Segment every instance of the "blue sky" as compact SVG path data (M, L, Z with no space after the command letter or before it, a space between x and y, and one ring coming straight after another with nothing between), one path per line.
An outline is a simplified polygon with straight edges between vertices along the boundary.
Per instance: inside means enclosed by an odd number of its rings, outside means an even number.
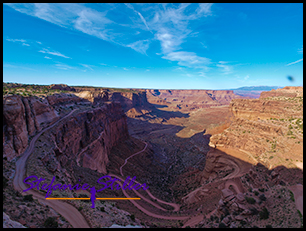
M3 4L3 81L33 84L41 84L64 83L70 85L79 85L127 88L192 89L227 89L248 86L270 85L275 86L301 86L303 78L303 4L212 4L208 3L178 4L68 4L42 4L16 3L18 4ZM287 78L288 74L295 79L292 83Z

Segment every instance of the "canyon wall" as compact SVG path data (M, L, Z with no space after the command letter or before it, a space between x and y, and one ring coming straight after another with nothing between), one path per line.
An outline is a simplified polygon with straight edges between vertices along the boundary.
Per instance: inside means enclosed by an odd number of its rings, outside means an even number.
M126 116L123 111L120 104L111 102L109 102L100 107L93 109L79 112L72 116L65 122L59 125L53 135L53 139L55 143L55 147L54 151L57 158L61 163L64 166L72 159L77 161L80 166L92 169L104 174L106 173L106 166L108 162L108 155L112 147L117 144L119 140L126 139L129 137L126 119Z
M54 121L58 119L58 115L54 108L49 104L48 100L35 97L24 97L17 95L7 96L3 98L3 156L10 160L18 156L25 151L29 140L29 136L32 136L44 128L47 124Z
M259 99L234 99L230 104L229 110L233 113L234 118L229 128L225 129L222 133L211 136L209 145L214 148L223 147L232 148L243 152L257 162L260 162L269 167L280 165L284 165L288 167L299 166L303 159L302 151L303 149L303 89L300 87L287 87L282 89L273 90L269 92L262 92Z
M238 98L242 98L242 97L234 94L232 90L166 90L148 89L147 91L146 89L148 101L153 104L164 104L167 102L172 103L176 103L178 108L188 108L188 107L193 109L210 107L211 106L215 106L228 105L232 99Z

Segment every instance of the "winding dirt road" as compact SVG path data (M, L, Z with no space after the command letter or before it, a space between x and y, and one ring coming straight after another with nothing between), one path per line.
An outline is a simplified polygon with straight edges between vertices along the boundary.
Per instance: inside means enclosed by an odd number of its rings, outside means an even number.
M90 228L89 225L83 216L76 208L69 204L62 201L56 200L46 200L44 195L42 195L32 189L26 192L22 192L22 194L31 194L40 201L40 202L49 206L66 218L69 223L74 227ZM26 163L28 158L34 149L36 141L42 133L50 129L64 119L70 116L74 111L79 109L75 109L67 115L57 121L34 136L25 152L24 152L16 162L16 170L14 179L13 183L15 190L21 191L27 188L23 181L25 176L26 168ZM135 201L130 199L130 202L136 206L140 210L146 214L152 217L163 219L172 220L185 220L190 218L184 226L196 224L201 221L205 217L202 215L198 215L193 217L189 216L168 216L156 214L151 212L144 208ZM119 179L124 182L122 169L126 165L128 160L133 157L142 153L147 149L147 143L143 141L145 146L142 150L137 152L126 158L123 164L120 168L120 173L122 177L113 174L109 174L110 176L115 177ZM158 202L163 204L168 205L173 207L173 212L179 211L180 205L173 203L167 202L159 199L152 195L148 189L144 191L149 195L149 197ZM158 204L140 194L138 191L133 189L136 195L140 197L148 203L159 209L163 211L169 211ZM226 177L227 180L233 177L233 176L237 176L240 170L239 166L235 163L231 163L236 167L233 173ZM125 190L121 189L123 193L127 198L131 197ZM117 181L117 183L122 187L122 183ZM134 182L136 183L142 184L136 181ZM232 184L235 182L227 182Z
M188 216L169 216L159 215L151 212L144 208L136 202L134 200L130 200L137 208L146 214L153 217L158 218L164 219L181 220L187 219L190 217ZM157 198L151 194L149 190L148 189L144 191L152 198L152 199L164 204L172 206L174 209L170 211L180 211L179 210L180 206L179 205L174 203L166 202ZM147 202L159 209L165 211L169 211L169 210L163 208L159 205L141 195L138 191L133 189L134 192L140 197ZM122 169L127 163L128 160L133 157L145 151L147 147L147 143L143 141L145 145L145 147L140 151L132 155L125 159L124 163L120 168L120 172L121 176L123 176ZM125 181L124 179L118 176L113 174L109 174L110 176L115 177L119 179L123 182ZM125 190L121 189L123 193L127 198L130 197ZM122 183L118 181L118 183L122 188ZM141 186L141 183L135 180L135 183L139 183Z
M45 204L49 206L59 213L75 228L88 228L90 227L87 222L83 216L76 208L69 204L58 200L46 200L44 195L42 195L37 192L33 190L25 191L27 192L21 192L27 188L23 181L25 176L27 159L30 155L34 149L36 141L43 132L45 132L53 127L61 121L69 116L75 111L79 109L75 109L67 115L58 120L48 127L44 129L36 135L32 139L29 146L16 162L16 169L14 178L13 183L15 189L23 194L23 195L28 194L32 194L34 198L38 199L39 203Z

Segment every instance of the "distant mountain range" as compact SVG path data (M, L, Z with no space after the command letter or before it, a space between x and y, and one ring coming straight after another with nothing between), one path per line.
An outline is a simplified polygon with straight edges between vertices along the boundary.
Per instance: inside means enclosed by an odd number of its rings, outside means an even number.
M284 88L280 86L251 86L249 87L242 87L234 89L227 89L229 90L233 90L235 94L240 95L245 97L258 98L259 98L261 92L264 91L271 91L273 89Z

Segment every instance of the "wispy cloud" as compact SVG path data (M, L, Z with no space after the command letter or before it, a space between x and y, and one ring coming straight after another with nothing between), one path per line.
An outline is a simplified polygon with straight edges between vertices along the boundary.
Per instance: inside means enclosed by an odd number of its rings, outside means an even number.
M134 11L140 18L146 27L148 31L149 30L150 32L150 28L148 26L147 22L143 16L140 12L136 11L132 5L128 3L125 3L126 6Z
M197 56L194 52L190 52L181 51L177 52L171 52L161 58L167 59L173 61L178 61L178 64L182 66L197 68L208 69L207 65L208 66L211 62L210 63L210 59L202 57Z
M285 66L289 66L303 61L303 59L298 59L300 60L295 61L285 65Z
M70 59L70 57L64 55L59 52L55 51L51 51L48 49L44 48L41 50L37 52L39 52L48 54L61 57Z
M131 44L127 45L127 47L129 47L138 52L144 54L146 54L146 52L149 47L149 42L150 44L149 40L139 40L141 41L137 41Z
M247 79L251 78L249 77L251 76L247 75L243 77L239 76L240 75L235 75L235 79L240 82L243 83L244 83L248 80L249 83L251 81Z
M303 47L299 49L298 48L298 53L301 54L303 54Z
M3 68L10 68L23 69L25 70L38 71L32 68L27 67L18 65L7 64L3 64Z
M84 67L93 71L93 68L92 67L94 66L85 64L79 64L82 65Z
M24 46L30 46L27 42L26 44L27 41L23 39L13 39L7 38L6 40L11 42L15 42L19 43Z
M212 3L190 4L191 3L171 4L151 4L139 5L126 3L125 5L121 4L106 4L99 8L99 11L95 10L90 4L69 4L63 3L59 4L37 3L17 3L7 3L7 5L19 12L41 19L73 31L78 31L121 46L128 47L142 54L146 55L150 44L156 41L160 42L162 58L176 62L180 65L189 67L202 68L202 71L207 71L207 67L210 63L210 59L190 51L182 49L182 44L192 37L197 35L197 31L191 31L190 23L204 17L212 16ZM44 48L38 52L65 58L70 58L59 52ZM113 9L123 17L112 17L114 13ZM125 24L121 23L124 16L126 20ZM131 9L135 14L128 14ZM136 37L125 36L128 34ZM152 34L147 33L149 30ZM145 37L142 36L146 32Z
M130 69L124 68L123 69L123 70L128 71Z
M66 70L74 69L74 68L66 64L58 63L59 64L55 64L55 67L59 69Z
M221 70L224 74L228 75L226 74L231 74L233 71L233 67L227 64L229 63L224 61L219 61L217 65L216 66L222 69Z
M46 59L53 59L47 56L43 57Z

